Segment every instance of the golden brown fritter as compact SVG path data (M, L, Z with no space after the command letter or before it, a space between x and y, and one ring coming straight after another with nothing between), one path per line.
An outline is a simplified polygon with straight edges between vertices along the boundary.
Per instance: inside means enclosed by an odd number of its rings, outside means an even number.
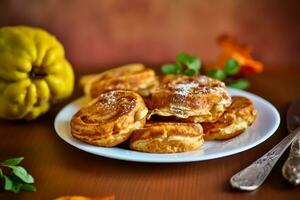
M158 153L171 153L191 151L195 150L201 146L204 142L203 137L203 132L202 128L200 124L192 123L187 123L165 122L155 122L151 123L147 123L143 128L135 130L132 134L130 141L130 148L136 150L145 152Z
M224 83L206 76L197 76L193 77L183 76L168 76L162 80L162 84L154 91L151 97L151 101L147 104L151 110L148 117L149 118L154 114L162 116L175 116L179 120L189 122L208 122L215 121L225 110L231 103L231 98L226 88Z
M235 137L243 132L252 124L256 117L256 111L251 101L247 97L234 96L232 99L232 104L228 107L224 113L216 122L212 123L201 123L203 127L205 140L220 140L229 139Z
M158 81L156 76L154 70L147 68L141 64L131 64L128 65L109 70L99 74L87 75L81 79L81 83L84 87L85 93L93 98L96 98L100 94L107 91L116 90L130 90L138 92L141 96L149 96L158 85Z
M53 200L114 200L115 198L115 196L98 197L93 197L77 196L64 196L60 197Z
M148 111L141 96L135 92L122 90L116 90L100 94L97 98L91 101L87 106L83 107L72 117L71 124L71 133L74 137L87 143L99 146L111 147L121 143L130 137L132 131L140 128L144 126L146 116Z

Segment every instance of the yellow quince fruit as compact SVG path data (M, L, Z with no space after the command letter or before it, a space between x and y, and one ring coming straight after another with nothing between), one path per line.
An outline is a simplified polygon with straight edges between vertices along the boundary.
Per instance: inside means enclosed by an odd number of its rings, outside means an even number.
M31 120L36 118L49 110L50 106L71 95L74 87L74 73L70 64L66 59L64 53L64 49L60 42L52 35L42 29L23 26L15 26L13 27L6 27L0 28L0 118L7 119L22 119Z

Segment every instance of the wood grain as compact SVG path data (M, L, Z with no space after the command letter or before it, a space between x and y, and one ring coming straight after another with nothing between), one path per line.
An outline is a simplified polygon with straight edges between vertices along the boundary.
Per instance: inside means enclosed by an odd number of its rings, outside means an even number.
M56 114L63 104L56 107L49 113L32 122L16 122L0 121L0 160L17 156L25 156L23 164L32 174L36 178L37 193L24 192L17 194L0 191L0 200L15 199L51 199L63 195L76 195L102 196L114 194L117 199L127 200L136 199L235 199L289 199L299 199L300 188L291 187L283 178L281 174L281 167L288 154L286 153L276 166L263 186L255 192L242 192L231 189L229 185L229 178L238 171L251 163L280 141L287 133L285 119L286 112L289 105L293 100L300 96L300 67L279 67L275 69L268 68L262 75L256 75L250 78L253 84L250 91L263 97L275 105L281 113L282 122L277 132L267 141L252 149L239 154L223 158L201 162L174 164L149 164L120 161L92 155L72 147L60 139L56 134L53 127L53 122ZM82 94L78 87L69 102ZM88 73L88 70L77 73L78 77L82 74Z

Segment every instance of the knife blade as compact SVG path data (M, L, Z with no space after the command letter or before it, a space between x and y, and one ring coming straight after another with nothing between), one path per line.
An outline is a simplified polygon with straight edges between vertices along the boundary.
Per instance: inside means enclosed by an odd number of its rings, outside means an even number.
M288 130L290 133L298 127L300 127L300 98L298 99L292 103L293 104L289 107L287 115L287 124Z

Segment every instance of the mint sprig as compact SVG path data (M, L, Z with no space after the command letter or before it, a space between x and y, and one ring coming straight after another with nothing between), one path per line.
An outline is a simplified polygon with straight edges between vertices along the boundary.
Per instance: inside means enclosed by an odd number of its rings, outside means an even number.
M209 77L217 79L222 81L226 78L226 74L223 70L219 69L211 69L213 70L209 70L207 73L207 77L208 75Z
M249 88L250 84L250 82L248 80L244 79L238 79L236 80L235 80L231 82L226 83L227 86L233 88L244 90L248 88Z
M250 83L248 80L244 79L236 79L237 75L240 70L240 66L239 62L235 59L233 58L229 58L223 65L223 69L212 69L207 71L206 74L208 76L225 82L228 87L230 87L245 90L243 89L247 89L250 85ZM161 67L161 70L163 74L173 74L178 75L180 74L190 76L194 76L199 74L201 67L201 61L198 57L190 55L184 52L181 52L176 55L176 63L170 64L166 64Z
M34 185L34 179L27 171L24 167L20 166L18 166L22 161L24 159L23 157L19 157L17 158L8 159L0 163L0 185L4 188L2 189L16 193L17 193L22 190L23 191L30 191L34 192L36 191L36 187ZM5 174L3 172L3 168L7 168L9 173Z
M185 69L184 74L189 75L187 76L192 76L198 74L201 67L201 62L199 58L194 56L192 56L186 53L182 52L176 55L176 59L177 63L178 63L183 66L186 66L186 71Z
M240 66L238 62L237 61L237 60L230 58L232 59L229 59L225 62L223 68L224 66L224 72L228 75L234 75L238 73L240 69Z
M167 64L163 65L161 69L164 74L180 74L182 70L181 66L178 64Z
M198 74L200 70L201 66L201 62L199 58L188 54L183 52L176 54L176 63L172 64L167 64L163 65L161 69L164 74L182 74L190 76L193 76Z
M15 166L21 163L21 162L24 158L23 157L20 157L16 158L8 159L2 162L3 165L10 166Z

